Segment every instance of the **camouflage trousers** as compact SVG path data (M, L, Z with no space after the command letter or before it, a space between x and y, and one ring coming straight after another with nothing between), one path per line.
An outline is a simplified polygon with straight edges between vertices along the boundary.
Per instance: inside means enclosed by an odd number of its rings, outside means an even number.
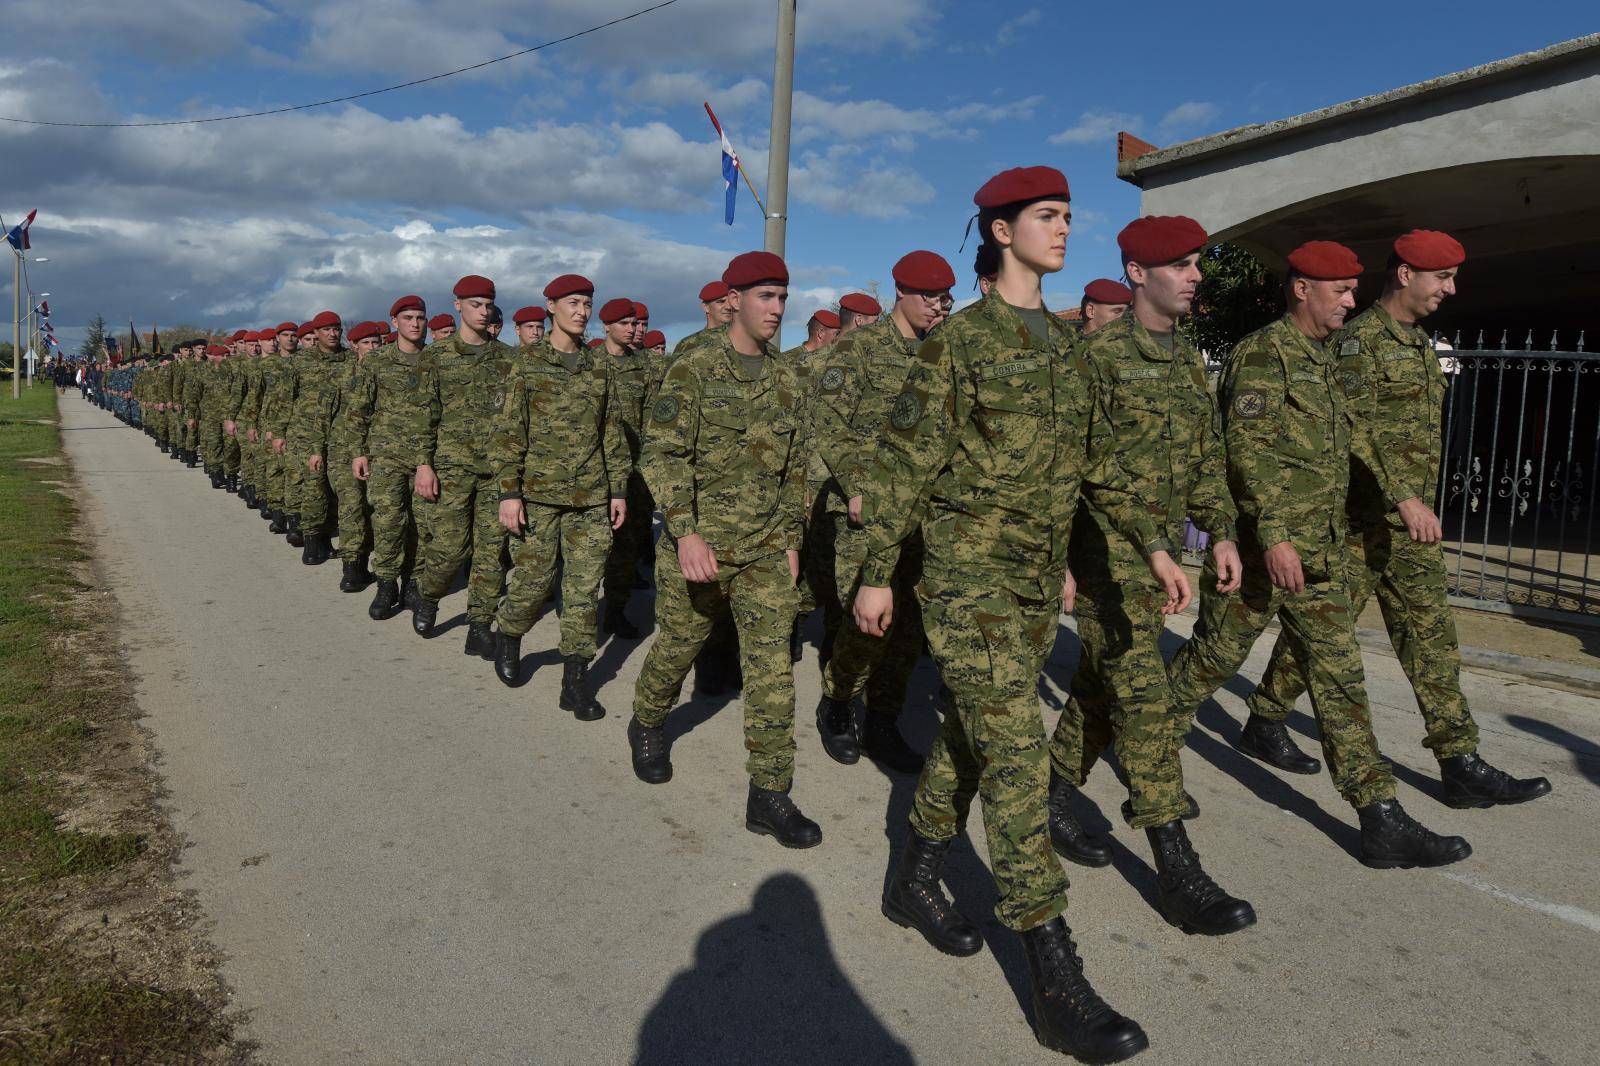
M151 409L148 413L149 424L153 430L155 439L158 444L168 443L169 439L170 416L168 412Z
M287 495L290 513L299 514L302 532L333 534L336 516L333 494L328 478L326 460L322 472L311 472L307 464L310 453L297 449L292 440L284 456L287 470Z
M624 524L609 540L609 554L605 564L604 595L609 604L622 606L628 603L638 576L638 564L650 552L654 502L637 470L630 474L627 495L627 514Z
M719 559L717 580L690 584L681 573L674 541L663 535L656 546L657 601L656 608L657 634L637 679L632 711L645 726L661 725L677 701L689 668L710 636L719 613L730 612L737 631L740 660L744 675L743 700L747 774L758 787L785 792L792 784L795 754L793 669L789 653L789 637L799 595L784 552L779 551L751 561L735 562Z
M355 477L350 456L341 452L330 452L327 469L328 479L337 502L337 523L340 558L346 562L355 562L368 556L372 549L371 511L367 491L367 483Z
M249 441L249 435L252 425L244 422L238 422L237 428L240 456L239 474L242 485L253 486L258 485L261 444Z
M501 590L503 573L501 557L505 542L505 531L498 521L499 491L494 476L458 467L442 466L436 468L440 489L429 522L431 538L421 556L422 568L417 580L421 593L435 602L447 592L459 568L470 560L467 613L468 622L488 624L494 619Z
M1380 754L1373 732L1361 658L1354 634L1355 615L1343 581L1343 553L1334 545L1322 561L1304 558L1305 590L1295 595L1271 586L1260 551L1242 550L1244 574L1241 590L1224 596L1215 592L1215 562L1208 558L1202 578L1199 617L1190 641L1178 652L1169 669L1173 702L1181 713L1176 718L1178 743L1185 736L1196 708L1237 672L1270 620L1276 615L1285 634L1307 666L1313 709L1320 728L1322 748L1332 781L1344 798L1356 808L1394 797L1394 777Z
M200 453L201 430L201 423L196 419L194 424L189 424L189 413L185 409L184 416L184 422L182 434L182 445L184 449L197 455Z
M244 431L236 422L236 435L227 435L225 432L222 441L221 464L224 474L238 475L242 470L243 440L242 435Z
M1447 576L1440 546L1413 542L1407 533L1385 527L1365 534L1353 533L1347 542L1347 566L1352 611L1358 617L1375 591L1393 649L1413 688L1427 730L1424 745L1442 759L1476 751L1479 733L1460 687L1460 654L1453 613L1446 600ZM1251 711L1274 721L1284 720L1306 687L1304 666L1293 653L1292 644L1280 635L1260 684L1248 700Z
M914 590L921 568L920 535L908 540L890 584L894 594L893 623L886 637L864 634L854 622L853 605L867 551L865 531L850 525L846 514L817 515L809 525L807 562L815 575L812 584L824 609L825 645L832 650L822 671L822 692L832 699L851 701L864 692L866 712L893 719L903 710L908 683L922 652L924 637L922 612ZM832 574L816 574L826 567Z
M551 592L560 561L560 654L591 660L597 651L596 629L600 584L614 543L607 505L584 508L556 507L531 502L525 503L526 521L523 534L508 537L512 565L497 619L499 631L511 637L526 635Z
M1033 928L1066 910L1068 882L1050 846L1045 803L1048 789L1047 749L1036 684L1056 638L1059 602L1026 600L981 575L928 571L917 587L930 648L950 697L942 712L942 727L925 762L914 795L909 825L918 834L936 840L950 840L964 830L974 794L980 796L991 867L998 894L995 917L1017 932Z
M292 513L288 503L288 470L287 455L278 453L271 443L263 443L264 454L265 484L264 488L270 509Z
M398 580L412 574L425 542L425 517L432 504L413 494L414 467L411 462L379 457L371 457L366 493L371 510L372 551L370 569L381 580Z
M221 471L224 463L225 437L220 419L209 417L202 420L198 427L198 445L203 464L206 468Z

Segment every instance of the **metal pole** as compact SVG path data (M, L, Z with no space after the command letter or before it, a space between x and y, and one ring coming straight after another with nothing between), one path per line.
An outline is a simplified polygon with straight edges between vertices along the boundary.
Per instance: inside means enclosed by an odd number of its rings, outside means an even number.
M13 400L19 400L21 389L21 321L22 317L21 306L21 253L14 251L14 294L13 365Z
M795 42L796 0L779 0L771 119L767 214L765 225L765 250L780 256L785 254L787 198Z

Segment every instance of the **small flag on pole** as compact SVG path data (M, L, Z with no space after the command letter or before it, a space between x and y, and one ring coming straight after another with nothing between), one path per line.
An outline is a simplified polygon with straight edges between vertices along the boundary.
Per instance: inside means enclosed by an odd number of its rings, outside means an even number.
M719 135L722 153L722 173L725 185L725 223L731 226L734 222L740 164L737 155L721 125L707 101L704 106L712 123Z
M36 308L36 313L47 318L50 314L47 300L41 302Z
M37 208L30 211L26 218L20 223L7 232L6 239L16 251L25 251L31 248L31 241L29 237L29 229L37 214Z
M128 347L129 357L130 360L136 360L141 357L141 348L137 332L131 319L130 320L129 328L130 330L130 339Z

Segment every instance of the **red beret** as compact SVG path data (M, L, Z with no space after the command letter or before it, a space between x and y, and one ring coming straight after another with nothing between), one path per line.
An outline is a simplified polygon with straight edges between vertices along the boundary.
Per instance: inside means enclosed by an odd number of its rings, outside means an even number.
M953 270L944 258L931 251L919 250L910 253L900 259L892 269L893 280L903 288L924 291L938 291L952 288L956 282Z
M238 329L231 334L227 339L227 343L232 344L243 340L247 332L242 329Z
M649 316L648 306L640 302L634 301L633 305L635 317L641 319L648 320Z
M835 312L825 309L819 309L810 318L828 329L839 329L841 325L839 317Z
M1288 264L1295 273L1314 280L1338 280L1356 278L1361 275L1363 268L1355 253L1344 245L1329 241L1313 241L1302 244L1288 255Z
M547 310L543 307L527 306L516 311L513 316L513 324L518 325L533 322L544 322L548 316Z
M772 253L761 251L743 253L730 261L722 276L723 282L731 289L742 289L762 283L775 283L787 285L789 278L786 266L780 257Z
M389 317L393 318L404 311L413 310L425 313L426 309L424 300L420 296L412 294L403 296L393 302L389 311Z
M1444 270L1459 266L1466 258L1464 247L1453 237L1440 231L1426 230L1414 230L1397 239L1394 244L1394 252L1400 259L1416 269L1425 271Z
M305 337L313 331L314 327L310 320L300 325L296 330L297 337Z
M699 297L700 302L711 302L721 299L727 295L729 290L727 285L719 280L708 283L700 290Z
M1070 200L1070 189L1065 175L1055 168L1044 166L1007 169L988 180L974 196L974 202L980 209L994 208L1014 203L1047 199Z
M1103 304L1127 304L1132 302L1132 292L1128 287L1114 280L1101 278L1092 281L1084 288L1084 297L1090 301Z
M251 338L259 342L275 342L275 332L271 329L264 329L252 335Z
M456 323L452 315L446 313L442 313L434 316L428 321L427 326L430 331L436 331L442 329L454 327Z
M207 355L214 357L226 357L229 353L227 348L216 344L207 345Z
M604 344L604 338L594 338L588 342L588 348L596 348Z
M617 298L609 301L600 308L599 317L602 324L610 325L635 314L633 301L622 298Z
M543 289L543 295L550 300L557 300L573 295L593 295L594 289L593 283L583 276L575 274L565 274L554 279Z
M846 295L839 300L840 309L871 317L876 317L882 315L882 309L878 302L869 295L864 293L852 293Z
M341 325L341 319L336 313L330 310L325 310L314 316L308 324L311 330L337 326Z
M478 275L468 275L463 277L457 282L452 291L454 296L459 299L481 298L493 301L496 296L495 286L491 279Z
M351 328L348 333L348 339L353 343L371 337L380 335L381 329L378 323L371 321L363 321Z
M644 348L664 347L666 343L666 339L664 333L658 330L652 330L645 333L642 342Z
M1202 248L1208 240L1208 235L1198 222L1185 216L1145 216L1131 222L1118 234L1117 241L1126 260L1155 265L1170 263Z
M280 332L289 331L298 332L299 326L293 322L281 322L276 328L275 332Z

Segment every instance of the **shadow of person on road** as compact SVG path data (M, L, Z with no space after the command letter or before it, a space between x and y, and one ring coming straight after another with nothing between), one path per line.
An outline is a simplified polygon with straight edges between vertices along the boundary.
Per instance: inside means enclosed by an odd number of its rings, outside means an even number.
M1554 724L1520 715L1508 715L1505 720L1516 728L1565 749L1572 755L1575 769L1591 783L1600 786L1600 744L1575 734Z
M784 873L771 876L756 889L749 911L723 920L704 931L697 942L693 967L677 974L641 1023L635 1066L681 1066L685 1064L756 1064L866 1063L910 1066L914 1061L909 1049L891 1033L861 998L835 958L815 890L799 875Z

